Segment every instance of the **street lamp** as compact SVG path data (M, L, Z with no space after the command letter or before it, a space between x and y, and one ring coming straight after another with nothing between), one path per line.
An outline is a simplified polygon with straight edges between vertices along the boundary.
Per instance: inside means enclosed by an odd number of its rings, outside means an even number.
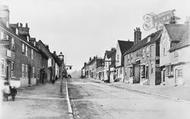
M64 58L64 54L63 56L62 52L60 52L59 56L58 56L61 64L60 69L60 76L61 80L60 89L60 93L64 92L63 91L62 87L63 89L63 72Z

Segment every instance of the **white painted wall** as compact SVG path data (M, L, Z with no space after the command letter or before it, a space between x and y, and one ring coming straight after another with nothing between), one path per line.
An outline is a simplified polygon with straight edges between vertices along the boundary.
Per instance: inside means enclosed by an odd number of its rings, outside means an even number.
M160 66L166 65L170 63L170 56L168 55L170 55L169 51L170 47L170 38L168 34L166 29L164 27L160 42ZM166 54L164 54L163 50L164 52L164 47L165 49Z

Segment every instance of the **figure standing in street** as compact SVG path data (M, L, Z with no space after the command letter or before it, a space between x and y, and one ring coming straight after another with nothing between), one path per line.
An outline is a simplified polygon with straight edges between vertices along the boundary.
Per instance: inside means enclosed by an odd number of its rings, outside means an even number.
M4 98L7 102L8 101L8 97L10 94L10 87L9 82L5 81L7 82L4 82L3 91L2 89L3 93L3 100Z
M4 86L2 91L3 93L3 99L7 101L8 101L8 97L11 96L12 97L12 101L16 100L15 99L15 97L17 93L17 89L15 87L11 87L9 83L10 82L5 81L7 82L4 82Z

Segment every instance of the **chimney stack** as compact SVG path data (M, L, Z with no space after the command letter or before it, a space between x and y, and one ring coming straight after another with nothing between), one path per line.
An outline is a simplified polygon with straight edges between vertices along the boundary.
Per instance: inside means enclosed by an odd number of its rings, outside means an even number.
M141 39L141 35L142 33L139 27L138 26L135 30L134 28L134 44L137 44Z
M26 22L25 27L28 28L28 23L27 24Z

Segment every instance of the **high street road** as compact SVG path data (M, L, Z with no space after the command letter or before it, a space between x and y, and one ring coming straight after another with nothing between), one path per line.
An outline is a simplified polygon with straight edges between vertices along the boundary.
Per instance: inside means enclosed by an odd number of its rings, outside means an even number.
M19 89L17 99L13 102L14 101L3 102L1 106L2 111L2 115L1 119L74 119L136 119L190 119L190 112L189 114L190 107L190 103L188 102L177 101L153 95L145 94L136 91L132 91L116 87L110 85L110 84L88 79L69 79L67 83L64 79L63 88L63 92L64 93L60 94L60 81L58 81L54 84L49 83L21 89ZM72 109L72 114L69 110L68 96L70 98L70 102ZM67 92L67 88L68 87L68 95Z
M177 101L172 100L157 96L149 95L136 92L118 88L116 88L105 83L100 83L93 81L95 80L79 79L72 79L69 84L69 91L71 100L73 107L74 117L76 118L87 119L161 119L189 119L190 117L190 112L189 114L190 107L190 103Z

